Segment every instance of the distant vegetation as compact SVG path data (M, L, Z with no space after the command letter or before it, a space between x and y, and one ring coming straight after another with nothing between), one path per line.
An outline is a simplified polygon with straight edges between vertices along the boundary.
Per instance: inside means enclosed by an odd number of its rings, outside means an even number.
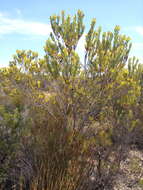
M116 26L113 32L102 32L101 28L95 29L96 19L92 20L90 28L85 39L85 54L84 63L81 63L80 58L76 51L77 44L84 33L85 27L83 23L84 14L79 10L76 15L72 17L66 15L63 11L60 16L55 15L50 17L52 32L44 47L45 55L43 58L39 58L36 52L21 50L17 50L13 58L8 67L0 69L0 190L7 190L105 190L112 190L116 177L120 169L120 164L126 157L130 148L134 146L141 150L143 144L143 67L136 58L129 58L129 54L131 47L130 39L124 35L121 35L119 26Z

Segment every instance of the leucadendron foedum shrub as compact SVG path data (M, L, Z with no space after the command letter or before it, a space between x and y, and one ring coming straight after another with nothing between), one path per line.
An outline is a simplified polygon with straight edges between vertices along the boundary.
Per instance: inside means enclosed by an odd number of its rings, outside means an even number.
M86 34L83 20L84 16L83 12L79 10L73 17L62 12L60 16L54 15L50 17L50 21L52 30L44 47L45 54L43 58L39 58L38 53L28 50L17 50L13 58L8 67L0 69L0 129L4 132L9 133L10 140L7 145L6 137L0 139L1 157L7 158L4 165L0 159L0 172L0 185L1 189L30 190L97 190L113 189L115 180L119 170L121 162L125 159L128 149L131 144L140 144L140 140L143 134L142 131L142 65L138 63L137 58L128 59L131 46L130 40L127 36L120 34L120 27L116 25L113 31L102 32L101 27L96 28L96 19L92 20L89 31ZM84 62L80 61L80 56L77 52L77 46L81 38L85 38Z

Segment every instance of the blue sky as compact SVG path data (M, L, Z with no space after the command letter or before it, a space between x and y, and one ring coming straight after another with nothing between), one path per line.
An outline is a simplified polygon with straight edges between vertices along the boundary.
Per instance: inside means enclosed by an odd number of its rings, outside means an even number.
M79 9L83 10L85 14L85 20L86 29L88 30L92 17L97 19L97 26L102 26L103 31L112 30L116 24L121 26L121 32L131 37L133 45L132 50L130 56L136 55L142 62L143 60L143 0L78 0L15 0L0 0L0 66L6 66L11 59L13 54L15 53L16 49L31 49L40 53L40 55L43 55L43 47L51 29L49 23L49 19L50 15L55 14L59 14L61 10L65 10L69 14L73 14ZM82 53L83 41L81 39L78 50L81 55Z

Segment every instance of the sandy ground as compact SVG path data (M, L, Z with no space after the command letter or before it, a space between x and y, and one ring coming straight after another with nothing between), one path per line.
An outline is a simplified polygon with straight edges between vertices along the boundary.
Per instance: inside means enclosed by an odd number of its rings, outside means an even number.
M126 160L121 163L121 169L120 173L117 178L116 185L114 188L114 190L143 190L143 151L140 151L136 149L129 151L128 158L127 156Z

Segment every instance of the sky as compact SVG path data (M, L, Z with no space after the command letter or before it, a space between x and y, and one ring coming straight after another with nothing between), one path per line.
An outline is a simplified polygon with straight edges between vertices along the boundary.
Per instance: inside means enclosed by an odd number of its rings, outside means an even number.
M132 48L130 56L134 56L138 57L141 62L143 62L143 0L0 0L0 66L7 66L10 60L12 60L12 55L14 55L17 49L33 50L39 52L40 56L44 55L43 47L51 31L50 22L49 17L54 14L59 14L63 9L68 14L74 15L79 8L84 12L85 16L84 22L86 27L86 31L88 31L90 24L92 18L96 18L97 22L97 26L101 26L104 31L113 31L115 25L120 25L121 29L121 33L131 37L132 44ZM83 50L84 43L82 39L81 39L78 46L78 53L82 56L84 49Z

